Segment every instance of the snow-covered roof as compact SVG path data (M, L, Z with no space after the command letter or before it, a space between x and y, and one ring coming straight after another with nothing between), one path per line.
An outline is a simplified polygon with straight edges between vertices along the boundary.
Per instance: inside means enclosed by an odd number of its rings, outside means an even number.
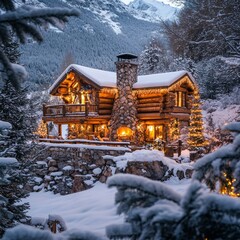
M116 72L107 71L96 69L75 64L72 64L65 69L65 70L52 85L49 90L50 93L62 82L65 75L72 70L78 72L79 74L84 76L94 83L100 87L103 87L116 88ZM148 88L159 87L168 87L181 78L186 75L188 75L191 80L194 81L191 75L191 74L186 71L177 71L175 72L160 73L158 74L144 75L138 76L138 81L133 86L134 89Z
M189 73L188 72L183 70L184 71L169 72L165 73L161 73L148 75L144 75L138 76L138 81L133 86L133 88L137 88L135 89L141 88L160 87L167 87L171 85L185 75Z

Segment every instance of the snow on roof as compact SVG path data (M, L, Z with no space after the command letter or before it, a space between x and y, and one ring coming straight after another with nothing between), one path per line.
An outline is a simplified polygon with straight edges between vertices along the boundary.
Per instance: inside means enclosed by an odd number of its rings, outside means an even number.
M133 88L142 88L159 87L166 87L171 85L186 74L188 74L188 72L186 71L177 71L175 72L171 72L155 74L138 76L138 81L133 86Z
M101 70L83 66L75 64L72 64L65 69L65 70L52 85L49 90L50 94L61 82L65 74L72 70L74 70L79 73L83 75L96 84L101 87L105 87L116 88L116 73L114 72ZM175 82L180 78L187 74L189 75L192 80L193 80L192 76L186 71L177 71L175 72L171 72L155 74L138 76L138 81L133 86L134 89L144 88L161 87L166 87L171 85Z

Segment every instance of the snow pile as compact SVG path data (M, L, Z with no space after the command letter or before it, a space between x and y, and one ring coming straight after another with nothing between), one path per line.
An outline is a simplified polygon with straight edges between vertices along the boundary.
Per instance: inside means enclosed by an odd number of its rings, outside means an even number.
M106 226L112 223L120 223L123 221L123 217L119 217L116 213L116 207L114 204L114 196L117 189L108 189L105 184L97 183L94 187L88 190L76 193L63 196L57 194L55 195L51 192L37 192L31 193L29 197L22 201L30 203L30 209L28 213L30 216L35 218L37 217L46 219L49 215L53 215L57 214L62 216L66 224L66 226L69 230L74 228L82 230L91 231L98 234L104 234Z
M57 143L49 143L43 142L38 144L45 145L50 147L54 147L69 148L74 148L89 149L104 150L108 150L125 151L130 151L130 149L125 147L116 147L101 145L95 145L79 144L67 144L61 143L63 144Z
M180 164L173 160L164 156L163 152L156 150L137 150L135 151L130 153L126 153L123 155L115 157L111 156L104 156L104 159L112 159L116 164L119 169L125 170L128 162L144 162L161 161L164 165L168 166L169 170L173 170L174 175L176 176L177 171L181 171L185 172L188 169L193 169L192 165L189 163L184 163Z
M42 220L48 218L49 214L57 214L63 217L67 228L71 231L71 229L80 229L81 231L91 231L97 234L104 235L106 226L113 224L121 224L124 219L122 215L117 215L116 210L117 208L114 203L114 197L116 192L116 188L107 188L106 184L97 183L93 188L84 191L63 196L57 194L55 195L51 192L43 192L45 191L31 193L29 197L22 200L25 202L29 202L30 208L28 214L36 220L38 219ZM169 181L164 182L165 185L169 185L180 194L184 194L190 183L191 179L185 179L180 181L176 178Z

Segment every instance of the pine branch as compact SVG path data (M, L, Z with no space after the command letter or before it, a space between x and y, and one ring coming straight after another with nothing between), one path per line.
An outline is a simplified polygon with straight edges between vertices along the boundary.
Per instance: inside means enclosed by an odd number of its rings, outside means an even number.
M49 17L54 17L58 19L62 19L62 20L66 21L65 17L75 16L79 16L79 12L75 9L59 8L50 8L36 9L30 8L30 12L28 8L19 8L15 10L17 11L8 12L1 15L0 16L0 23L6 23L11 25L12 24L19 21L24 20L29 20L31 21L38 18L46 19Z
M164 184L159 182L144 178L144 177L127 174L118 174L108 179L107 183L109 188L110 187L115 187L122 188L135 189L139 191L155 197L159 199L166 199L172 201L176 203L180 203L181 197L180 195L172 190Z
M0 60L5 70L6 76L7 74L8 79L16 89L19 89L20 86L16 75L13 69L11 64L6 56L0 48Z

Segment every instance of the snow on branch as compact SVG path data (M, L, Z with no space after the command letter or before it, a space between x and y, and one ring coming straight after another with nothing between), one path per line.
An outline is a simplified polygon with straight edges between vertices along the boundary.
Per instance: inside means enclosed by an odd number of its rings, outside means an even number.
M240 122L234 122L232 123L231 123L223 127L224 130L228 130L232 132L235 132L240 133Z
M10 11L0 15L0 23L8 23L10 24L17 21L17 22L23 20L31 20L35 18L42 18L53 17L65 19L64 17L71 16L79 16L79 12L75 9L61 8L42 8L44 9L38 8L30 8L30 12L28 8L20 7L22 8L18 8L14 11Z
M177 193L172 190L164 184L157 181L150 180L140 176L136 176L128 174L117 174L117 175L110 177L107 182L109 188L110 187L116 187L120 189L122 188L129 189L135 189L141 192L154 196L159 199L166 199L174 202L179 203L181 199L181 196Z

